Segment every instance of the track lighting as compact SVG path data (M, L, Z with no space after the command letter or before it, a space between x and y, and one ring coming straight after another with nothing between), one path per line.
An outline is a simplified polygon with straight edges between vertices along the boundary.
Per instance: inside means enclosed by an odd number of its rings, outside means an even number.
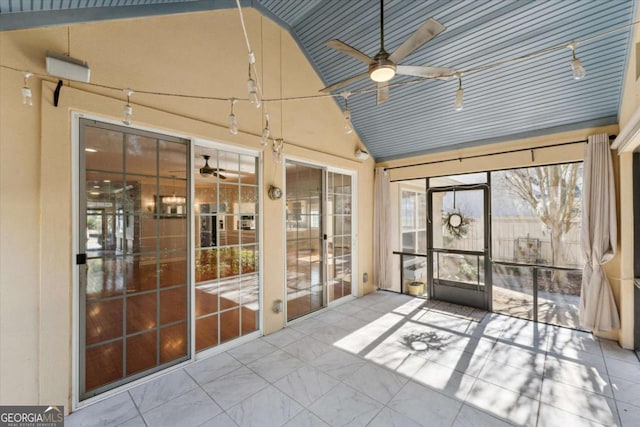
M580 80L586 76L586 71L583 66L580 60L576 56L577 42L574 41L567 46L572 52L572 61L571 66L574 80Z
M343 110L344 124L344 130L346 134L351 134L353 131L353 126L351 120L351 115L350 110L348 106L348 97L349 97L351 93L347 91L345 91L340 94L343 98L345 102L345 109Z
M130 88L129 90L128 88L123 90L127 98L127 103L124 108L123 111L122 118L122 122L126 125L131 125L132 113L132 108L130 104L130 96L134 93Z
M260 144L265 147L268 143L268 141L270 134L269 115L267 112L265 115L265 126L262 132Z
M237 99L233 98L231 99L230 100L230 105L229 126L229 132L233 135L237 135L238 133L238 126L235 114L234 113L234 106L237 101Z
M457 89L454 107L455 111L462 111L464 107L464 91L462 85L462 76L460 73L456 73L456 78L457 76L459 84Z
M33 74L29 72L24 72L23 75L24 79L24 83L22 89L21 88L22 100L22 104L30 107L33 105L32 94L31 90L28 85L28 78L32 76Z
M282 152L284 148L283 142L284 144L284 142L282 138L278 138L273 140L273 158L275 163L280 164L282 160Z

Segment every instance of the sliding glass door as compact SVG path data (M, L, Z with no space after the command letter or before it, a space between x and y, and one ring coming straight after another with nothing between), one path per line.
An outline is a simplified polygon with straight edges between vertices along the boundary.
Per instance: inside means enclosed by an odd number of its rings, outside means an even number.
M188 166L189 145L187 140L81 119L80 123L79 212L79 294L80 399L84 399L189 358L189 316L188 220L186 208L188 204Z
M352 176L297 162L287 161L285 166L286 170L286 204L287 280L287 319L291 320L317 310L336 300L352 294L353 248L352 218L353 198Z
M325 255L323 213L324 206L323 199L324 190L323 169L290 161L286 161L286 204L287 278L286 282L287 298L287 319L291 320L319 309L326 305L326 295L324 283L324 269Z

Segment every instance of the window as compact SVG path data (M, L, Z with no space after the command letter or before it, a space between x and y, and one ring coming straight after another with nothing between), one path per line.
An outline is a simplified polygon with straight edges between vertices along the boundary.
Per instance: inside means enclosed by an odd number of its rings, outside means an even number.
M425 190L411 189L403 188L401 191L401 216L400 220L401 226L401 242L402 252L426 254L426 232L427 220L426 215L427 207Z

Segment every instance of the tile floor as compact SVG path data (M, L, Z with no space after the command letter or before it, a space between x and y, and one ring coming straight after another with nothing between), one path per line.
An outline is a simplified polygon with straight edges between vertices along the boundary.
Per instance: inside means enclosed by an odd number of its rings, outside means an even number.
M640 426L640 365L634 353L620 348L615 342L600 340L588 334L438 302L422 300L386 292L378 292L345 303L294 323L284 330L242 345L168 374L78 411L65 419L67 426L335 426L505 426L509 425L546 426Z

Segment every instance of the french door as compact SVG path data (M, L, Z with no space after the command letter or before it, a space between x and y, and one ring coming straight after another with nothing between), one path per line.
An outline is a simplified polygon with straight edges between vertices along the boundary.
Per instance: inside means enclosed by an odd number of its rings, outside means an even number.
M78 244L79 294L79 395L82 400L169 366L188 359L190 354L189 277L188 259L189 237L189 223L186 211L189 201L188 188L189 141L182 139L84 119L80 119Z
M327 306L331 302L352 294L353 247L352 218L353 195L352 176L328 170L323 168L287 160L285 164L286 200L286 272L287 320L292 320Z

